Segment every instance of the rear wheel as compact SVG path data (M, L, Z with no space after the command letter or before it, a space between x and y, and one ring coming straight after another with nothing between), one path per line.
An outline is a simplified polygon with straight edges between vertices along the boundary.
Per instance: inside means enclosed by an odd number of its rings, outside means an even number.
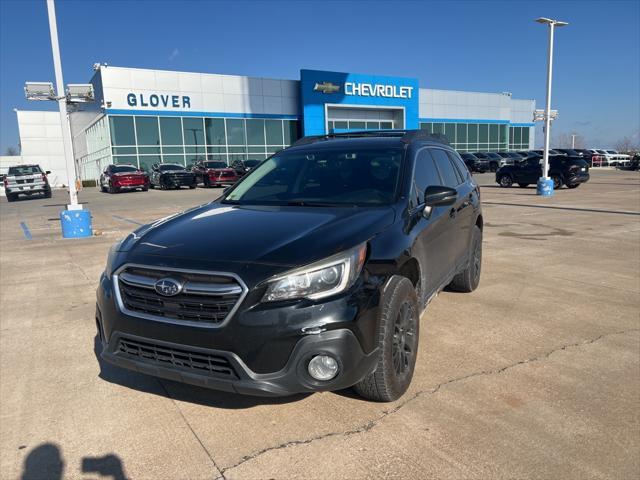
M44 191L44 198L52 198L52 192L50 188Z
M502 175L499 179L499 183L501 187L506 188L510 188L513 184L513 179L508 175Z
M411 382L416 362L419 336L419 314L418 303L415 288L408 278L400 276L393 276L383 294L378 330L378 339L379 359L375 370L354 386L354 390L363 397L371 400L385 402L394 401L405 393Z
M519 187L521 188L525 188L529 186L529 184L527 183L518 183Z
M471 250L467 267L461 272L455 276L449 286L453 290L468 293L473 291L478 287L481 273L482 253L482 232L478 225L474 226L473 235L471 243Z

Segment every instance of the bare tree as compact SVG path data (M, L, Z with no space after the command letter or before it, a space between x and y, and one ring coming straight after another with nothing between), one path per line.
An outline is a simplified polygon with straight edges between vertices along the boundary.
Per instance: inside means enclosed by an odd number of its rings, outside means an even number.
M635 152L640 150L640 147L637 142L635 142L631 137L625 136L614 144L615 148L618 152L625 153Z
M11 146L6 149L5 155L10 156L17 156L19 155L19 151L14 147Z

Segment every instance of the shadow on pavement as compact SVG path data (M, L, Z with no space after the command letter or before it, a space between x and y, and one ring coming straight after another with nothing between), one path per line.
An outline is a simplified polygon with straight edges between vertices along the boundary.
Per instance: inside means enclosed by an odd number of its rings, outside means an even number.
M59 446L53 443L43 443L33 449L26 457L24 464L21 480L60 480L69 476L64 474L65 464ZM102 457L84 457L81 462L82 472L88 474L95 474L115 480L126 480L122 462L120 458L114 454L109 454Z
M244 395L214 390L154 377L117 367L106 362L100 356L101 344L97 334L94 340L94 353L100 367L99 377L105 381L144 392L176 400L188 402L211 407L227 409L246 409L261 405L276 405L296 402L305 398L311 394L300 394L283 397L264 397Z

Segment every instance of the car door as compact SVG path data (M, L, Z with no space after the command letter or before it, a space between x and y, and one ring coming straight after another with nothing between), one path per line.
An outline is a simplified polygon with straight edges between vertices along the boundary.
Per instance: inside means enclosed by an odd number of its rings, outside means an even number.
M433 295L446 279L448 268L448 259L451 254L451 228L452 220L448 212L448 207L433 207L425 211L424 194L427 187L437 185L444 185L427 146L417 152L414 163L410 193L410 231L413 238L413 253L419 260L420 266L423 301L427 300L429 296Z
M513 179L518 183L531 184L536 183L542 174L540 162L540 158L536 157L532 157L522 162L520 162L514 171L518 172L517 173L517 178Z
M443 182L443 185L455 189L458 194L456 201L453 205L446 207L447 211L447 215L450 219L448 229L445 235L449 240L446 277L455 272L461 261L467 258L467 251L469 235L468 215L471 209L467 190L460 178L446 150L433 147L430 151Z

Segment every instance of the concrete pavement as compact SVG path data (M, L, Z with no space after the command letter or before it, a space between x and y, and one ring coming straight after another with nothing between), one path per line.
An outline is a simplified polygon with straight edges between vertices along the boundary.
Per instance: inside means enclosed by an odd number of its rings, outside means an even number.
M94 298L109 246L139 224L214 198L221 190L156 191L110 195L87 189L79 196L91 211L97 236L82 240L61 240L57 215L67 199L62 191L52 198L0 204L0 478L130 478L134 479L293 478L639 478L640 466L640 176L637 172L592 171L592 181L576 190L561 189L551 200L536 197L534 188L497 189L489 174L480 175L485 216L484 259L481 287L471 295L444 292L432 302L422 318L420 352L413 384L405 396L393 404L368 403L349 391L272 399L235 396L152 378L99 363L95 354Z

